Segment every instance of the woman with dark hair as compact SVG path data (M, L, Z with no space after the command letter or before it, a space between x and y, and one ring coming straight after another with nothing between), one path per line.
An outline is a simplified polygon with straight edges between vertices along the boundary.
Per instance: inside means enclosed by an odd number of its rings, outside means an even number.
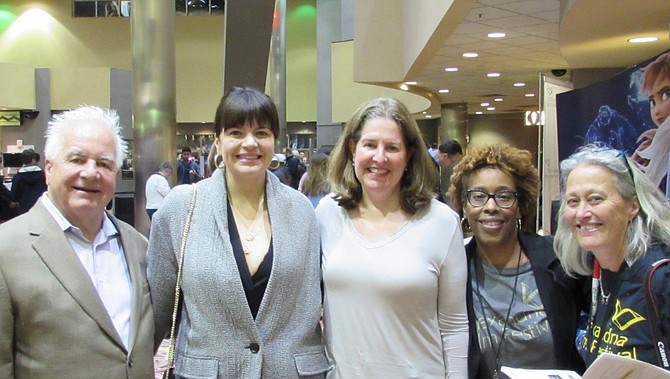
M328 368L319 325L321 308L320 273L320 248L318 226L311 204L302 194L282 184L267 170L274 155L274 143L279 131L278 115L272 100L258 89L234 87L224 95L217 109L214 123L215 143L224 163L211 177L198 182L194 187L188 185L175 187L154 216L150 238L148 275L156 321L157 345L170 329L178 267L178 253L193 191L197 189L189 233L184 254L181 279L182 303L176 348L175 376L187 378L322 378ZM301 230L300 238L296 238L294 230Z
M670 257L670 209L664 195L647 175L642 174L622 152L606 147L588 144L561 162L561 176L562 192L558 223L554 246L563 266L568 273L592 276L593 301L586 333L582 343L586 364L591 365L601 352L608 352L648 362L670 370L668 350L670 317L670 264L656 265Z
M537 201L540 191L540 178L533 164L530 152L505 145L484 145L470 148L453 170L449 193L456 209L463 214L463 227L473 236L466 244L468 275L468 307L470 322L470 344L469 367L471 378L498 378L502 365L530 369L553 368L584 372L584 364L576 350L575 338L580 312L588 309L588 280L569 277L562 269L552 249L552 238L539 236L531 232L533 227Z
M405 106L395 99L381 98L363 103L349 121L330 156L328 176L334 195L323 197L316 210L321 227L323 258L324 306L324 320L326 348L333 368L328 378L466 378L468 328L465 298L466 276L462 238L457 216L448 206L433 199L436 171L428 154L418 126Z

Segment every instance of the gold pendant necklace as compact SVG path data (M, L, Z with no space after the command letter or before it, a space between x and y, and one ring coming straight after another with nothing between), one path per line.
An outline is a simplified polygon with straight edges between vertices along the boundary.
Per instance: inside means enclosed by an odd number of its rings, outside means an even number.
M263 211L264 213L264 201L265 197L266 196L262 195L259 201L256 214L252 223L250 227L244 232L244 238L239 239L242 242L244 254L248 255L252 253L250 245L252 245L254 240L261 230L261 227L264 222ZM242 217L239 211L231 204L234 213L238 215L238 216L242 225ZM240 229L238 226L238 230Z

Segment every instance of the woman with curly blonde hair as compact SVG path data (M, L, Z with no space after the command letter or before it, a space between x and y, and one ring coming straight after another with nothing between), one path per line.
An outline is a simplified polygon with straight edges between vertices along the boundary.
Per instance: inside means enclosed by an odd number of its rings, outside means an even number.
M540 179L530 153L504 144L473 146L454 168L449 193L456 209L463 215L462 224L465 231L472 234L472 239L465 245L468 264L468 310L470 322L469 370L471 378L497 378L503 365L530 369L549 368L568 369L583 372L584 364L576 350L574 339L581 310L588 310L588 281L584 278L572 278L565 274L552 249L552 236L539 236L531 232L540 190Z

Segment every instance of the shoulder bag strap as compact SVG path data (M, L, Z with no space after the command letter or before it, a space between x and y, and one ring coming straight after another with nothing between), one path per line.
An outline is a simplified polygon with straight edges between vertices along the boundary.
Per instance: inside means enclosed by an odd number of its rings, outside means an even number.
M195 204L197 187L194 183L192 186L193 191L185 222L181 240L178 261L177 278L175 288L175 297L172 316L172 322L171 326L167 360L168 366L167 373L174 368L175 359L174 355L176 335L176 327L180 298L180 291L182 276L182 269L185 252L185 249Z
M647 316L656 353L659 365L667 369L670 365L670 353L667 341L662 335L658 335L659 316L658 309L653 291L652 284L653 275L659 267L670 262L670 259L665 258L653 263L648 271L644 284L645 288L645 302L647 310Z

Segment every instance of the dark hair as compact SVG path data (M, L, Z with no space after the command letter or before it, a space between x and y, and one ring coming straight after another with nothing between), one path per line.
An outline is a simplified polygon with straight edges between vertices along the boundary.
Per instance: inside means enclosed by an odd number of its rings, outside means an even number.
M537 170L533 165L532 154L528 151L515 148L505 144L495 144L493 145L480 145L469 148L468 152L454 168L450 181L449 194L455 209L461 214L465 200L466 192L469 188L469 181L472 175L479 170L486 168L495 168L507 173L513 177L518 195L518 208L521 215L523 230L530 231L534 228L533 221L537 207L537 201L540 191L540 178Z
M334 198L340 206L348 210L357 208L362 198L362 187L355 174L353 166L353 154L352 147L360 140L363 127L368 120L379 118L384 118L392 120L397 124L402 134L407 151L407 166L400 182L400 203L403 210L411 215L429 207L437 180L437 175L432 158L428 155L422 135L418 126L405 105L393 98L377 98L369 101L361 105L346 124L342 133L330 156L331 162L328 169L328 179L335 194Z
M189 148L191 147L186 146L184 147L183 147L181 151L182 153L187 152L192 153L191 149Z
M440 153L451 155L459 154L462 155L463 153L462 148L459 142L453 139L450 139L441 144L438 149L439 149Z
M33 160L36 159L35 156L36 152L32 149L26 149L21 152L21 161L23 165L27 165L32 164Z
M214 121L214 131L217 138L225 128L241 126L248 123L256 123L260 126L269 128L276 139L279 134L279 119L277 110L275 105L269 96L257 89L252 87L233 87L224 94L216 110Z

